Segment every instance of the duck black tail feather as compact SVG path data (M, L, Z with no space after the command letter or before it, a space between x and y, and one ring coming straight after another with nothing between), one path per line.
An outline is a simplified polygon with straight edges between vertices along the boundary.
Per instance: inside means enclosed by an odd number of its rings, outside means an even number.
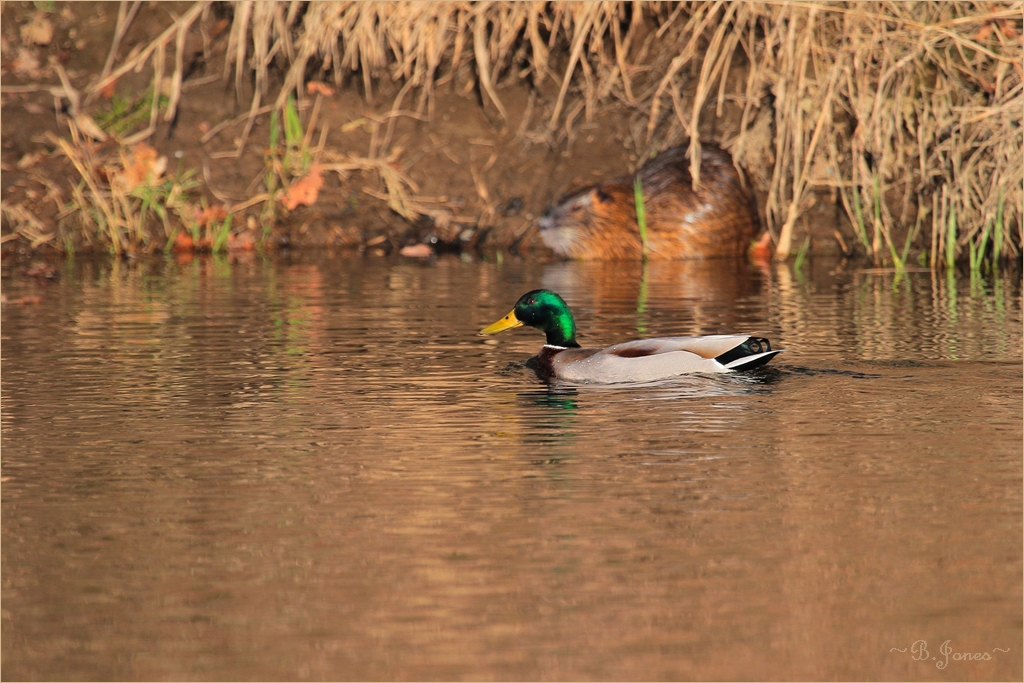
M769 340L765 338L750 337L746 341L714 359L731 370L747 370L762 366L783 350L772 350Z
M782 348L778 350L757 354L735 360L725 366L731 370L744 371L753 369L761 366L767 363L775 356L783 351Z

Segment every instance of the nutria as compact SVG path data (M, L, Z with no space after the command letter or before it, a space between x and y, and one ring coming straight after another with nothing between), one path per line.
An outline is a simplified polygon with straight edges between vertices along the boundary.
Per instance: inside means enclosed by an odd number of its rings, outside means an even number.
M672 259L697 259L740 255L745 253L759 226L755 199L751 190L745 186L728 153L711 144L702 144L702 160L699 190L693 191L685 145L670 148L642 166L637 174L642 182L647 228L647 254L649 258ZM587 260L629 260L641 258L642 248L636 213L633 175L575 191L547 209L539 222L542 241L561 257Z

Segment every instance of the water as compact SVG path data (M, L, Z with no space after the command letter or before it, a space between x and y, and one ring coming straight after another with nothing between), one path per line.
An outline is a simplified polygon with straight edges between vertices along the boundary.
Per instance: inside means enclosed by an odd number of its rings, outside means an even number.
M974 281L914 272L900 277L829 263L761 269L727 263L624 265L480 263L449 257L432 262L309 256L282 260L149 262L76 261L64 267L58 283L39 282L5 265L7 301L39 295L41 303L2 308L3 679L881 679L1020 680L1022 625L1022 300L1018 274ZM743 331L767 336L786 351L764 372L749 376L691 377L647 387L546 386L522 365L543 340L529 327L483 339L477 330L508 312L520 294L539 285L559 290L574 309L584 346L647 336Z

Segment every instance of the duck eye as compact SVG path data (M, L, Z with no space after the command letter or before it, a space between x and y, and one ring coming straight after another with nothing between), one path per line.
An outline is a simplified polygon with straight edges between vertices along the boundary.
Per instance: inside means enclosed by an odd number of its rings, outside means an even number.
M526 302L527 305L533 305L537 302L536 301L535 299L531 297Z

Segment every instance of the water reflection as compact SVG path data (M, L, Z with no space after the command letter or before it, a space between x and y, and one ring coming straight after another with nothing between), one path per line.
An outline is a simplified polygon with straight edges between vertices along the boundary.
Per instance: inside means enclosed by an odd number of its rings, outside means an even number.
M819 348L823 345L839 351L839 343L846 343L845 354L852 358L895 359L911 357L966 359L1001 357L1011 354L1017 336L1013 314L1007 316L1004 288L1015 283L1010 273L1002 273L991 281L991 289L975 287L972 293L968 280L954 280L931 273L910 273L898 279L894 272L853 271L842 281L831 283L827 291L813 282L798 287L788 276L788 271L780 268L776 284L782 305L779 312L784 326L809 337L816 336ZM826 328L822 330L822 315L826 316ZM813 320L806 314L814 310ZM818 334L811 328L819 326ZM1016 296L1019 307L1019 288Z
M519 393L520 398L525 401L530 402L559 411L567 411L570 415L577 410L579 389L571 385L561 386L556 384L539 391L535 390Z
M620 341L641 336L684 336L671 330L687 329L686 336L696 336L732 328L743 321L734 305L737 300L745 300L752 314L758 308L757 293L763 290L765 281L763 272L739 261L726 260L714 262L650 263L583 263L575 262L547 264L540 280L541 286L558 292L570 303L582 337L596 327L617 334Z
M978 651L1021 641L1021 288L1018 273L949 281L944 274L864 272L836 262L754 268L742 263L671 264L493 263L444 258L428 263L350 258L252 259L241 262L205 258L128 262L80 259L66 266L60 283L36 282L5 263L3 286L8 300L39 295L41 305L2 307L3 656L7 678L566 678L932 678L937 671L889 653L920 638ZM536 286L557 289L574 308L583 344L603 345L639 337L744 331L763 334L788 352L749 375L690 376L646 386L605 387L542 382L525 364L543 342L534 329L483 339L476 332ZM1020 658L1006 657L976 668L954 663L940 677L1020 679Z

